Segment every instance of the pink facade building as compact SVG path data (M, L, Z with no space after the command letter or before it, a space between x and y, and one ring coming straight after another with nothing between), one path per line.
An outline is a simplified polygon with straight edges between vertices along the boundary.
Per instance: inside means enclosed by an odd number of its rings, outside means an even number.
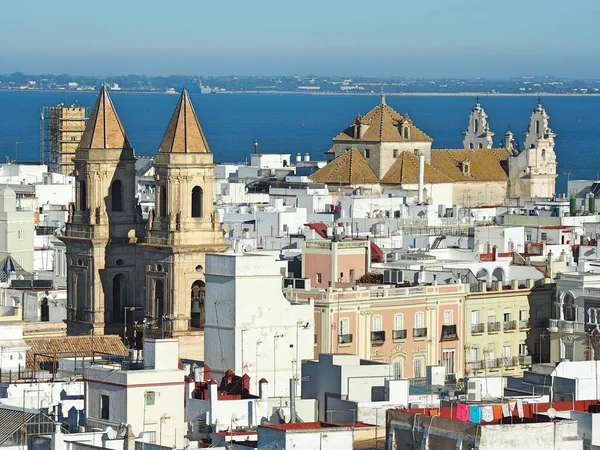
M465 284L433 285L401 288L390 285L356 286L345 288L287 292L299 300L312 298L315 306L315 359L321 353L347 353L358 354L361 358L393 364L394 378L420 378L426 376L426 365L445 365L447 379L463 377L464 359L462 328L460 324L464 323L464 303L469 291L469 286Z

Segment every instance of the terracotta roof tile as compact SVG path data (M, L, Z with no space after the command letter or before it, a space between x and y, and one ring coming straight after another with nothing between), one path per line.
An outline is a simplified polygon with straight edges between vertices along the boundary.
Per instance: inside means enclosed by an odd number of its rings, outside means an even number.
M456 149L458 150L431 150L431 165L456 182L463 181L504 181L508 179L506 166L510 151L503 149L486 149L464 150ZM464 161L468 161L470 165L470 174L464 175L460 168L460 163Z
M364 157L358 149L352 148L351 150L344 153L320 169L309 177L313 181L321 183L342 184L378 184L379 180L368 164Z
M75 357L92 356L92 350L114 355L127 356L128 352L118 335L102 335L93 337L89 336L72 336L49 338L23 338L27 345L31 347L26 356L27 368L33 368L34 354L57 355L57 358L62 357ZM40 369L40 362L51 362L53 358L37 356L36 360L36 364Z
M349 127L333 139L334 142L345 142L349 141L360 142L433 142L433 139L416 127L408 117L403 117L387 104L381 103L364 115L359 117L356 121L369 127L362 138L354 138L354 125ZM407 123L410 131L409 138L404 138L401 133L400 123L404 121Z
M410 152L402 152L401 154L382 179L381 184L417 184L419 171L419 157ZM449 183L453 180L437 169L426 163L425 162L424 173L424 180L426 184L435 183Z
M186 89L183 90L159 148L158 152L165 153L210 153L210 149L199 122Z
M90 115L88 122L79 144L79 148L86 149L130 149L132 148L119 118L105 86L103 86Z

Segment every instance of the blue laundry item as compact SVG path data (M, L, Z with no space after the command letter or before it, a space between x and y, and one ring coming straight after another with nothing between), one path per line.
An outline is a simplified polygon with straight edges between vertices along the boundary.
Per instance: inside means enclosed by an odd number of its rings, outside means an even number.
M481 408L478 406L471 405L470 408L470 421L473 423L479 424L481 422L482 416Z

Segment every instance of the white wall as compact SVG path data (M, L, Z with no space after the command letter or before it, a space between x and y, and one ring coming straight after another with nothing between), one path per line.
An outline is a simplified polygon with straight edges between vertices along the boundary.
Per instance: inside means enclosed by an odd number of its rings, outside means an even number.
M289 396L289 379L299 372L300 366L296 367L296 356L301 360L311 358L314 350L314 316L312 304L292 304L282 295L282 274L287 273L287 262L276 260L274 256L255 254L206 255L206 287L205 362L211 369L212 376L219 381L225 370L230 369L240 376L246 372L251 378L250 392L257 395L259 379L266 378L269 383L269 396Z

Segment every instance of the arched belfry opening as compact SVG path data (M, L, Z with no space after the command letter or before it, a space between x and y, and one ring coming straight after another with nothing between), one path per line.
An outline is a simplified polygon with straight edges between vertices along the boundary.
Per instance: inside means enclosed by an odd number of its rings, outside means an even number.
M154 290L155 308L156 316L155 318L160 320L165 313L164 304L165 299L164 298L164 292L165 294L164 286L164 282L158 278L155 282Z
M161 186L160 189L159 209L159 213L160 217L166 217L167 215L167 190L166 186Z
M192 201L191 208L191 216L194 218L199 218L203 216L203 191L201 187L195 186L192 190L191 203Z
M86 181L82 180L80 180L78 186L78 192L79 210L82 211L86 211L87 209L87 188Z
M126 296L127 288L127 283L126 278L124 274L118 274L113 277L112 292L112 321L122 320L123 309L127 304L127 294Z
M191 291L191 328L203 328L205 321L205 282L201 280L197 280L192 284Z
M122 184L120 180L114 180L111 186L111 210L117 212L123 211L123 193Z

